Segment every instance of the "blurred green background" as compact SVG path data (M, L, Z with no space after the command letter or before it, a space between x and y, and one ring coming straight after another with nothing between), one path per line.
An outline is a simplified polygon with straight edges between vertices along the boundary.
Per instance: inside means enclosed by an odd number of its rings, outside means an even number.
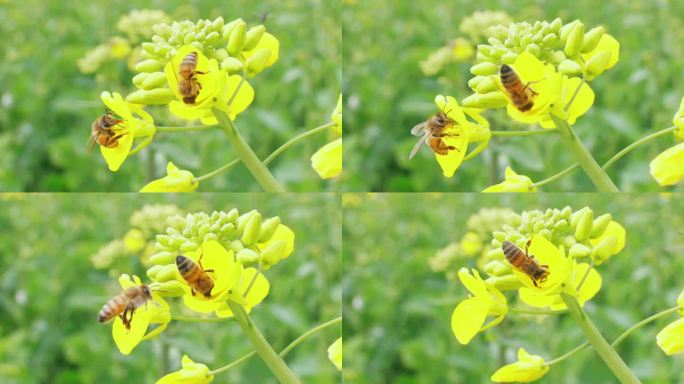
M80 73L77 63L86 53L115 36L127 36L117 28L118 19L136 9L155 9L164 11L173 20L214 19L221 15L227 22L241 16L249 25L256 25L266 13L266 28L281 41L280 61L251 81L256 91L255 102L238 119L236 124L257 154L263 159L291 137L329 121L341 89L341 32L340 28L341 6L339 2L319 0L269 0L263 1L237 0L228 2L217 0L139 0L120 2L96 0L86 2L49 0L0 1L0 32L2 36L0 72L0 191L137 191L149 180L165 175L168 159L198 176L205 174L232 160L236 155L221 131L182 134L167 133L157 135L153 144L128 160L117 174L108 171L98 149L88 156L86 148L92 121L105 110L99 96L102 91L117 91L125 95L134 90L131 80L133 74L123 60L107 62L93 74ZM322 181L310 166L310 156L332 138L323 133L308 139L287 151L269 166L275 176L290 191L337 190L336 182ZM202 183L201 191L260 191L259 186L243 166L239 165L232 170ZM167 107L148 108L159 125L179 125L180 121L172 120Z
M493 138L487 151L464 163L452 179L444 178L433 156L426 148L409 163L408 154L417 139L409 134L410 128L437 112L433 100L437 94L453 95L460 100L472 93L468 88L470 62L450 64L436 76L424 76L419 63L454 38L467 36L458 30L462 20L477 10L505 11L517 22L562 18L565 23L579 18L589 29L602 24L621 44L620 62L590 84L596 94L595 106L575 124L576 132L601 165L615 153L645 134L671 126L673 116L684 93L682 78L684 71L684 2L671 0L548 1L532 0L375 1L346 0L343 12L343 47L347 129L345 133L345 191L480 191L492 184L501 182L506 165L538 182L573 164L573 155L565 150L561 140L552 136L520 138ZM623 158L608 172L622 191L652 191L661 189L649 175L648 164L657 154L673 145L672 135L641 147ZM544 187L545 191L596 191L589 179L579 170L570 176ZM515 124L502 110L486 113L493 130L513 130L527 127Z
M482 208L509 208L517 212L534 209L560 208L569 205L576 210L589 205L596 214L611 213L614 220L626 227L626 248L598 268L603 280L602 289L584 308L607 340L612 340L629 327L648 316L676 305L676 297L684 287L684 202L675 196L650 194L601 195L597 194L500 195L386 194L347 194L344 198L343 239L343 298L345 358L344 381L350 383L388 383L411 384L446 383L489 383L489 377L501 366L516 360L516 352L519 346L549 362L587 340L569 315L531 317L509 314L500 325L475 337L467 346L459 345L450 328L451 313L459 301L467 297L467 292L458 280L448 280L444 272L432 272L428 260L449 243L458 242L465 233L468 217ZM655 338L658 331L680 317L676 313L638 330L617 347L618 352L643 383L664 384L684 382L684 361L681 354L668 357L657 346ZM537 383L616 383L616 379L593 350L585 350L556 365ZM471 258L451 266L450 272L456 272L461 267L475 267L475 260Z
M236 322L204 323L172 322L158 338L143 342L128 356L121 355L112 340L112 324L101 325L95 318L103 304L120 290L117 280L119 273L136 273L146 281L145 270L139 256L118 252L116 245L100 250L113 240L121 239L131 227L129 220L135 212L150 204L174 204L163 209L189 212L239 209L242 213L256 208L265 216L278 215L296 234L295 251L289 258L265 273L271 284L270 295L252 311L252 318L276 350L280 350L304 332L321 323L341 316L341 262L340 201L333 194L268 196L264 194L225 194L146 196L127 194L112 195L94 194L37 195L0 194L0 344L0 383L153 383L163 374L178 369L183 353L215 370L251 351L251 346ZM340 373L327 358L327 347L342 334L340 327L332 327L306 340L287 356L286 361L305 383L335 384L340 381ZM216 376L216 383L276 383L261 359L253 358L246 363ZM169 299L172 313L197 316L185 310L180 299ZM106 268L97 269L91 260L104 261L107 255L116 256ZM148 209L147 222L160 208ZM154 225L165 227L161 218Z

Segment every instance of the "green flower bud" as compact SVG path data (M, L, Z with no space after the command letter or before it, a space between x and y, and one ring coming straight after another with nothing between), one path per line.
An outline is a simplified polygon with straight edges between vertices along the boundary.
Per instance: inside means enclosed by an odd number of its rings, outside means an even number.
M574 212L570 215L570 223L572 228L576 228L578 222L580 218L585 212L590 210L587 206L583 208Z
M563 218L568 219L572 213L572 211L571 207L567 206L565 206L560 212L560 214Z
M200 246L196 243L189 241L185 241L180 247L180 251L183 253L192 252L198 249Z
M590 248L582 244L579 243L575 243L577 244L572 245L569 250L569 256L573 258L578 259L586 257L590 255L592 251Z
M582 23L578 23L570 32L566 41L564 48L564 52L570 57L575 57L580 53L584 39L584 26Z
M173 31L172 27L167 24L161 23L163 24L157 24L152 27L153 32L161 37L165 39L167 39L172 35Z
M211 28L215 31L221 30L224 25L224 20L222 16L217 17L212 23Z
M548 30L551 32L556 33L560 31L562 24L562 20L559 18L555 18L548 26Z
M606 70L610 60L611 56L610 52L606 51L602 51L594 55L593 55L586 65L587 71L590 74L594 76L598 76Z
M163 297L177 297L185 295L184 287L183 283L182 283L177 280L171 280L154 285L153 291Z
M151 74L152 73L147 73L143 72L136 75L132 78L132 82L136 87L141 88L143 83Z
M272 53L271 49L263 48L255 52L247 61L247 69L250 74L256 74L262 71L267 65Z
M155 88L157 89L145 90L139 90L130 94L126 97L126 101L136 104L151 105L162 105L167 104L176 98L172 91L168 88Z
M499 231L494 231L493 233L493 237L500 242L503 243L506 239L507 234L505 232Z
M255 48L260 41L262 37L266 30L265 25L260 25L253 27L246 33L246 37L243 50L249 51Z
M566 248L570 248L577 243L577 241L574 236L565 236L561 241L561 245L562 245Z
M155 72L159 71L163 69L164 64L156 60L149 59L140 62L136 64L134 68L136 72Z
M499 247L498 247L487 252L485 256L486 260L501 260L505 259L505 256L503 250Z
M501 56L501 59L502 63L507 64L513 64L516 60L518 56L518 54L514 52L509 52Z
M525 51L526 51L535 56L537 56L540 54L541 48L536 44L532 43L528 45L527 45L525 49Z
M156 281L161 282L172 280L176 278L177 267L175 263L173 264L168 264L163 266L157 273L155 277Z
M258 239L260 234L260 230L262 221L261 213L256 212L256 214L252 215L250 219L246 224L241 238L242 243L246 246L250 246L255 243Z
M150 264L163 265L173 263L175 260L176 253L174 252L162 251L150 256L149 261Z
M581 66L576 62L572 60L568 59L566 59L559 64L558 68L559 72L569 76L573 76L581 74L582 70Z
M587 209L580 217L577 223L575 231L575 237L577 241L582 242L588 239L591 233L593 224L593 211Z
M221 62L227 58L229 58L230 57L226 49L224 48L219 48L221 49L217 49L214 53L214 58L219 62Z
M474 75L478 75L485 76L492 75L498 73L499 68L496 64L489 62L480 63L475 65L470 68L470 72Z
M601 240L598 244L593 247L593 257L595 258L595 262L598 264L602 263L604 260L612 256L614 250L617 244L617 239L613 236L608 236Z
M485 282L491 285L500 290L515 290L523 287L523 284L518 277L512 274L501 276L492 276L485 280Z
M235 208L233 208L226 214L221 217L225 218L226 222L234 222L238 219L239 215L239 211Z
M462 105L466 107L481 108L500 108L504 107L508 104L508 100L504 94L498 91L481 94L476 93L467 97L462 100Z
M598 44L601 38L605 33L605 29L603 26L599 26L592 29L586 33L584 37L584 41L582 47L582 53L586 53L590 52L594 50Z
M245 43L246 35L246 24L244 21L240 20L235 27L230 36L227 49L229 53L233 56L238 56L242 51Z
M267 266L271 266L275 264L282 259L286 249L287 242L284 240L279 240L270 243L261 253L261 257L260 262Z
M568 39L569 36L571 32L577 25L581 23L579 20L574 20L573 22L563 25L559 30L559 36L561 40L565 43Z
M567 59L567 57L563 51L556 51L551 55L551 59L550 59L553 63L558 64L562 63L563 61Z
M495 82L492 78L492 76L488 76L478 83L477 87L474 89L476 93L483 94L488 93L493 91L497 91L497 86Z
M252 210L238 217L236 220L237 229L241 232L244 231L246 225L253 215L258 214L257 210Z
M490 77L488 76L475 76L468 81L468 86L473 90L475 90L480 83L486 79Z
M543 229L538 233L545 238L550 241L553 239L553 233L548 229Z
M227 223L222 226L219 230L222 236L228 237L235 233L237 229L233 223Z
M600 216L593 221L591 236L591 238L597 238L601 236L605 231L607 227L612 220L612 215L608 213Z
M553 225L553 230L556 231L560 231L564 230L569 226L568 222L564 219L559 219L561 220L556 219L555 223Z
M270 240L273 236L279 225L280 225L281 221L280 217L276 216L263 221L261 225L260 234L257 242L264 242Z
M167 82L164 72L155 72L153 73L148 73L146 77L139 87L145 90L150 90L155 88L159 88L166 84Z
M153 266L149 268L146 272L147 276L151 279L154 280L156 279L156 275L166 266L164 265L153 265Z
M260 256L254 251L248 248L244 248L237 253L236 257L238 261L244 264L248 264L257 262L258 261Z
M245 22L241 19L236 19L227 24L222 27L221 31L222 39L227 42L236 26L240 23L244 23Z
M232 250L237 253L243 249L244 249L244 244L239 240L232 240L229 245L231 249Z

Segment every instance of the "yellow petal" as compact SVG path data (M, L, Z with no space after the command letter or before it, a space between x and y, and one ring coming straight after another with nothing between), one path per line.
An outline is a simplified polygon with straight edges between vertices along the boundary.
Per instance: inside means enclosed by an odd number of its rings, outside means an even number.
M668 355L676 354L684 351L684 318L682 318L668 325L657 334L656 338L658 346Z
M470 298L464 300L459 303L452 313L451 324L452 331L459 342L464 345L469 343L481 329L486 319L490 306L480 300Z
M153 181L145 185L139 192L192 192L198 187L199 183L195 179L193 174L186 170L182 170L177 167L170 161L167 165L167 176Z
M581 55L585 62L588 62L595 55L603 51L610 52L610 58L606 67L606 69L612 68L619 60L619 54L620 44L615 38L608 34L604 34L601 38L598 44L594 50L586 54Z
M534 187L530 178L526 176L517 174L511 167L507 167L505 173L505 181L487 188L482 191L486 193L501 192L535 192L538 190Z
M330 345L327 351L329 360L336 366L338 370L342 371L343 365L343 351L342 338L340 337L334 342Z
M478 271L472 268L472 273L465 268L461 268L458 273L459 279L466 289L474 296L486 300L490 300L489 295L486 284L480 276Z
M270 289L270 283L263 273L258 273L256 279L253 279L258 270L255 268L246 268L242 274L239 288L234 290L229 299L243 305L248 314L257 305L263 301L268 294ZM215 310L217 317L223 318L233 316L233 313L227 303L223 303ZM247 292L246 296L243 294Z
M251 50L242 52L243 56L248 59L257 52L262 49L268 49L272 52L270 56L266 63L266 67L272 66L279 58L279 50L280 46L279 41L276 37L266 31L263 35L258 44Z
M595 239L590 240L591 247L596 247L600 244L607 241L613 246L608 250L609 254L606 256L599 257L599 255L595 255L595 260L599 266L609 257L618 253L624 249L626 236L626 231L624 227L615 221L611 221L602 235Z
M319 175L323 179L333 178L339 175L342 170L342 137L336 140L327 144L318 150L311 158L311 163L313 168Z
M166 375L156 382L156 384L207 384L213 382L214 376L209 374L209 369L206 365L194 362L185 354L182 359L182 368L178 371Z
M538 379L545 375L548 371L549 367L544 365L544 361L542 357L528 354L522 347L518 351L518 361L500 368L489 378L494 382L530 382Z
M116 147L108 148L100 145L100 151L108 166L109 170L114 171L118 171L121 166L126 159L132 147L134 136L129 132L128 132L119 139ZM123 131L128 131L126 127Z
M650 172L653 178L662 186L669 186L679 183L684 177L684 143L681 143L664 151L655 158L650 164Z

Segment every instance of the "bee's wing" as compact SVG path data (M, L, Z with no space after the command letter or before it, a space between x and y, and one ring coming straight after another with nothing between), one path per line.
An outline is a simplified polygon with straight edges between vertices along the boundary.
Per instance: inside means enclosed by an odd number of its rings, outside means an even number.
M411 130L411 134L415 136L420 136L423 134L424 128L427 123L427 122L424 121L414 126Z
M92 153L93 150L98 139L100 134L98 133L96 134L91 134L91 135L88 141L88 145L87 149L89 154Z
M409 156L409 160L413 158L420 148L427 140L430 134L430 132L426 132L419 140L414 146Z

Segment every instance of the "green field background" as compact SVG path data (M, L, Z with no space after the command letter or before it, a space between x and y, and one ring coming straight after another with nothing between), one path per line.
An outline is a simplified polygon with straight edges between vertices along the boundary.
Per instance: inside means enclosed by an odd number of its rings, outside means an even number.
M119 273L137 274L146 282L145 269L137 255L119 255L108 269L96 269L90 259L101 248L112 240L121 239L130 228L129 219L134 211L151 204L174 204L183 212L239 209L243 213L256 208L266 217L277 215L296 233L295 250L291 256L265 273L271 284L270 295L252 311L252 318L276 350L280 350L304 332L321 323L341 316L340 199L331 194L271 196L258 194L223 194L150 196L89 194L23 195L0 194L0 343L0 383L23 383L86 384L99 383L153 383L164 374L178 369L183 353L215 370L251 351L251 345L236 322L204 323L172 322L158 338L142 342L128 357L120 354L112 338L112 325L97 323L97 314L104 303L121 290L117 282ZM340 327L332 327L306 340L287 356L286 361L305 383L327 384L340 382L340 373L327 358L327 347L342 334ZM260 359L254 357L246 363L216 376L215 383L276 383L275 379ZM181 299L169 299L172 314L198 315L184 309Z
M345 190L358 192L371 191L480 191L490 185L501 182L506 165L538 182L573 164L574 158L558 137L493 138L486 152L463 164L451 180L443 177L433 155L426 149L409 163L408 155L416 139L408 132L415 125L437 112L433 99L437 94L454 95L459 101L472 93L467 87L470 63L451 64L438 76L425 77L418 64L453 38L466 36L458 30L462 20L477 10L506 11L516 22L561 19L566 23L579 18L589 29L602 24L621 44L620 60L616 66L590 83L597 96L593 108L576 122L576 133L601 165L626 145L649 133L669 127L684 92L684 1L611 0L607 1L517 0L385 1L345 1L343 12L343 47L347 129L345 133ZM640 147L618 162L608 173L623 191L656 191L661 189L649 175L648 163L659 153L674 144L671 136ZM596 191L589 179L579 170L570 176L544 187L542 191ZM493 130L512 130L529 128L513 122L502 110L486 113Z
M649 194L598 195L594 194L503 195L385 194L351 194L344 197L343 239L344 288L343 295L345 362L344 381L350 383L386 383L409 384L447 383L461 384L489 383L489 377L500 367L516 360L516 351L520 347L549 361L569 351L586 340L570 315L539 317L507 315L503 323L476 337L466 346L459 344L453 335L450 326L451 314L457 303L467 297L467 292L458 280L449 281L443 272L433 272L427 262L438 250L453 242L458 242L467 231L466 224L468 217L482 208L509 208L517 212L524 210L571 207L576 210L588 205L597 214L608 213L626 228L626 248L598 268L603 280L602 288L594 298L585 305L585 310L606 338L612 340L635 323L655 313L676 305L676 298L684 287L684 203L678 196ZM684 361L681 354L668 357L657 346L655 338L658 331L680 317L675 314L640 329L621 344L616 350L643 383L668 384L684 382ZM584 350L567 360L552 366L548 374L534 383L593 384L616 383L616 379L593 350ZM475 259L464 259L452 267L452 273L463 267L475 268ZM508 293L509 305L523 306Z
M98 150L89 157L86 150L91 124L105 110L99 96L102 91L116 91L125 96L135 89L130 81L133 75L124 62L110 62L91 75L82 74L75 63L87 52L115 35L124 35L117 27L117 20L135 9L161 9L174 20L214 19L221 16L227 21L240 17L253 27L267 13L265 25L280 41L280 59L276 64L252 80L256 93L254 103L235 122L255 151L262 159L290 138L297 134L328 122L341 90L341 6L339 2L320 0L282 0L249 1L192 0L76 1L41 0L9 1L0 1L0 33L3 37L0 55L0 191L137 191L148 181L165 175L168 160L198 176L205 174L232 160L236 155L221 130L186 134L158 134L151 146L126 161L118 173L109 172ZM334 137L321 133L287 151L269 166L275 176L290 191L322 191L339 189L335 182L322 181L311 167L309 156ZM252 191L261 189L243 166L239 165L229 172L203 182L199 191ZM158 125L179 125L180 120L172 120L167 107L148 108Z

